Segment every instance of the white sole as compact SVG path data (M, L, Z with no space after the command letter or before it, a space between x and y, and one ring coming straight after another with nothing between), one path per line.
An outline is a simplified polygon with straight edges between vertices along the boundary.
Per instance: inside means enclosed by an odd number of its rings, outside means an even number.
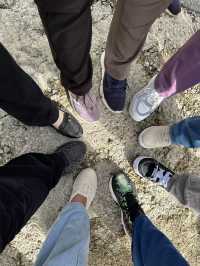
M111 177L109 183L109 189L113 199L116 204L120 207L118 201L112 188L112 178L114 177ZM121 223L127 236L129 236L128 231L127 233L126 227L124 223L123 217L123 213L121 209Z
M105 52L103 52L101 56L101 67L102 75L100 87L99 91L100 97L103 103L107 109L111 112L116 114L120 114L124 112L122 111L113 111L108 105L105 99L104 93L103 90L103 84L105 69L104 61L105 57Z
M119 205L118 201L112 188L112 181L113 177L111 177L109 183L109 189L113 199L115 202L115 203Z
M138 167L141 160L151 158L151 157L140 156L136 158L133 163L133 168L136 174L141 177L143 178L145 177L141 175L138 169L140 167Z
M130 236L127 230L126 231L126 227L123 219L123 213L121 209L121 223L123 227L125 233L129 238L130 240Z
M140 134L138 138L139 145L143 148L149 149L148 148L150 147L146 147L143 142L144 129Z

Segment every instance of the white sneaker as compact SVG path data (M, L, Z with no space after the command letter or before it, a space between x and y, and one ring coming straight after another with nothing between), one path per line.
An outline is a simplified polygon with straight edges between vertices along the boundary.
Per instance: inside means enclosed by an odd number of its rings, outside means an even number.
M164 147L168 146L172 144L169 131L171 127L167 126L151 126L153 127L146 128L139 136L139 143L143 148L147 148L147 149Z
M96 173L93 169L89 168L82 170L78 176L77 177L74 183L72 193L70 199L70 201L77 195L79 194L87 198L86 208L87 210L90 206L95 196L97 188L97 177Z
M135 95L133 97L129 108L129 112L132 118L136 121L141 121L143 120L152 114L158 107L162 102L164 99L164 97L160 96L156 90L155 89L155 80L156 76L154 76L150 81L146 87L140 91Z

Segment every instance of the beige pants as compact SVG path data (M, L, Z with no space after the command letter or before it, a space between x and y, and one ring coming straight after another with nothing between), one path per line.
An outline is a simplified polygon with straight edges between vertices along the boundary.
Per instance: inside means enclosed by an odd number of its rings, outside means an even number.
M107 42L106 51L105 64L107 72L114 78L119 80L123 80L127 77L131 62L136 58L142 47L145 41L151 26L164 10L168 7L172 0L118 0L116 8L110 29Z

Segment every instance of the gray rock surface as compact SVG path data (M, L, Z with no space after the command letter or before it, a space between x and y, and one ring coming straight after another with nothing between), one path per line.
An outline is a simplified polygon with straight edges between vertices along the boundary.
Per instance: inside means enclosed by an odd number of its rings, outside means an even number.
M172 98L165 101L155 114L141 124L133 122L126 111L122 114L113 116L101 104L102 116L98 123L90 124L81 121L84 128L84 139L88 145L88 153L87 158L83 165L72 175L63 177L56 188L51 192L44 204L0 257L0 266L32 265L50 226L56 217L60 209L66 204L71 190L73 179L81 168L85 166L91 166L96 169L98 176L98 192L91 210L91 218L92 230L89 265L93 266L112 265L118 266L131 265L130 248L130 241L123 235L120 224L120 212L111 199L108 188L108 182L111 173L120 168L130 175L135 182L143 208L156 225L168 236L187 259L192 266L198 266L200 262L200 251L199 247L200 235L200 222L192 211L182 207L168 194L160 188L138 178L133 171L130 163L136 155L145 154L155 157L179 173L187 171L199 174L200 170L199 151L173 147L162 149L146 151L139 147L137 140L137 135L141 130L150 125L171 123L190 115L199 114L200 103L199 86L185 93ZM0 0L0 40L14 56L17 61L38 83L47 95L58 102L65 108L72 111L59 81L59 73L53 61L47 41L40 21L36 7L31 0L24 1ZM200 18L198 13L192 12L188 9L184 9L180 15L174 18L165 13L155 22L148 37L147 41L139 58L132 66L129 77L129 86L127 106L131 96L145 85L152 76L160 70L163 61L167 60L200 26ZM67 140L49 128L34 128L25 126L1 111L0 116L0 160L1 164L19 155L29 151L50 152ZM105 1L96 1L93 7L93 36L92 55L94 66L94 77L93 88L96 94L99 88L101 75L99 59L105 45L107 35L112 17L112 10L109 3ZM190 2L185 0L184 4L188 7ZM198 7L198 1L192 1L192 4L196 3Z

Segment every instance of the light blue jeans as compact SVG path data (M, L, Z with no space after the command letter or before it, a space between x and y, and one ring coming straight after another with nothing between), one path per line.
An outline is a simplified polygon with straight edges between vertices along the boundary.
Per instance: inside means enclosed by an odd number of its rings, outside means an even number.
M90 226L89 219L88 215L84 206L78 203L69 203L62 211L59 216L50 230L46 240L43 245L42 249L40 251L36 261L35 266L86 266L88 263L89 246L90 238Z

